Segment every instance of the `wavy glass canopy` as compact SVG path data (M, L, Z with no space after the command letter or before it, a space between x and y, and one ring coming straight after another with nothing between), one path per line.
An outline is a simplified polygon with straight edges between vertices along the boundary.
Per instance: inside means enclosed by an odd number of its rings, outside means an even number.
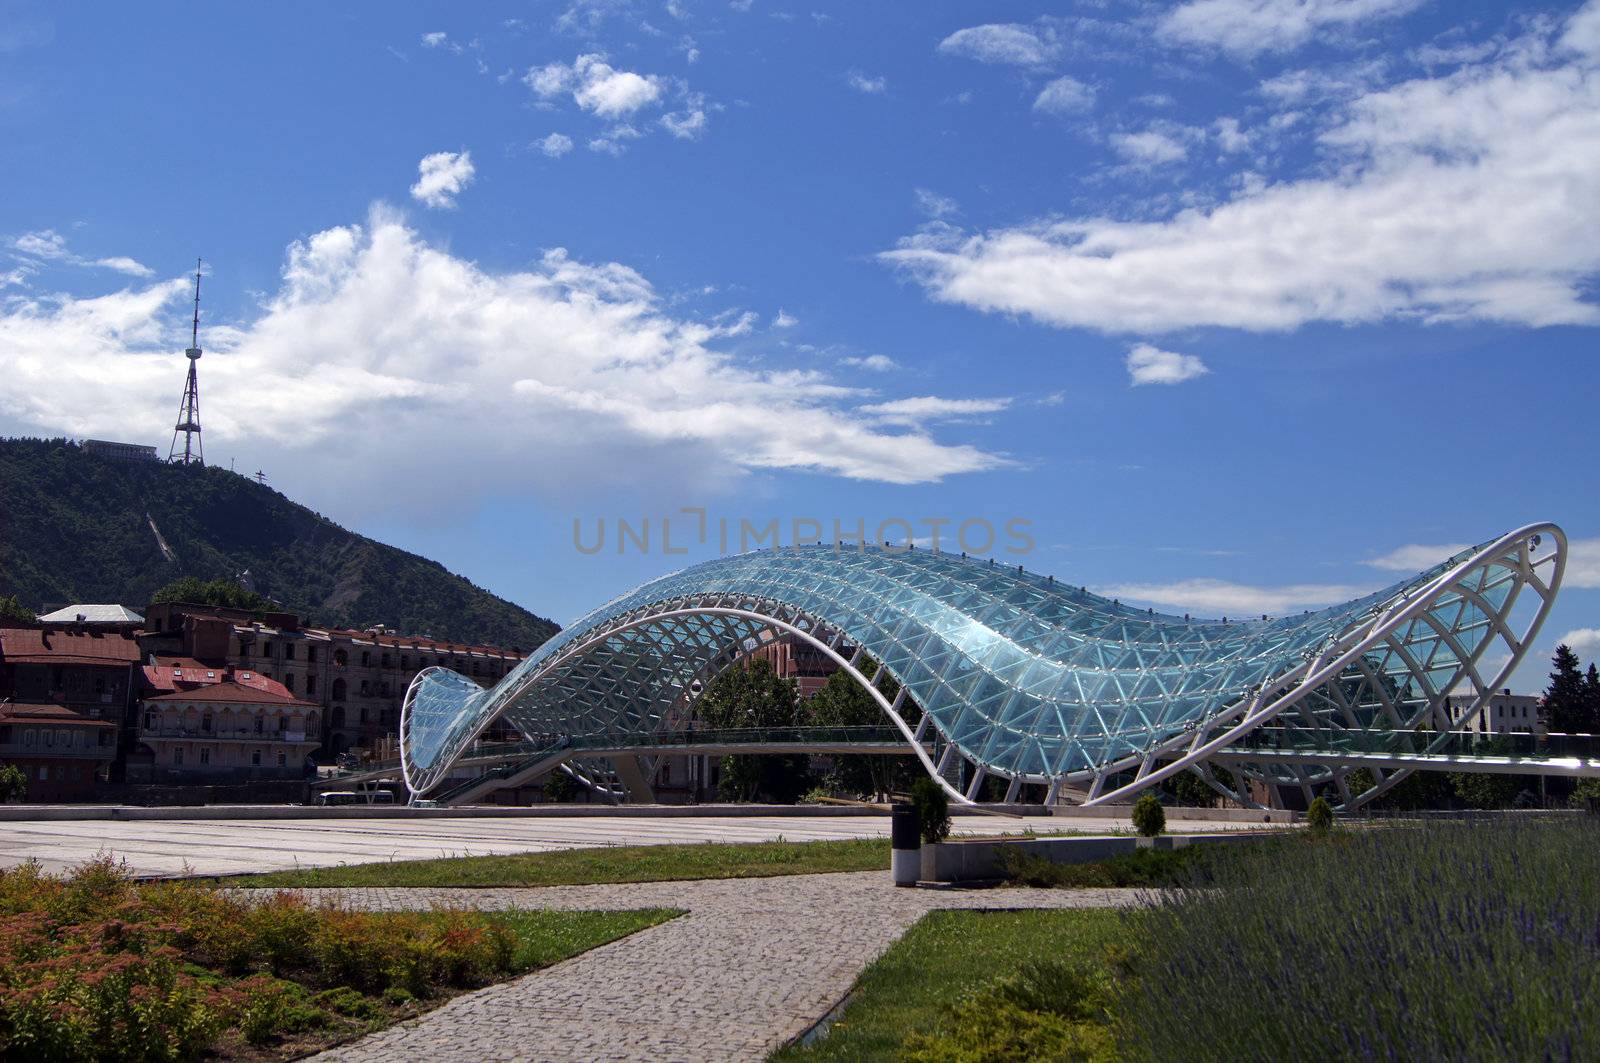
M934 776L962 800L976 794L984 777L1082 788L1089 803L1125 794L1192 766L1206 775L1206 758L1279 715L1301 731L1410 729L1438 724L1444 698L1464 683L1485 697L1508 676L1535 635L1559 584L1566 539L1555 525L1532 525L1458 555L1408 580L1342 605L1280 618L1201 620L1133 608L1014 566L928 550L815 546L750 553L709 561L654 580L598 608L545 644L490 690L441 667L423 671L407 692L402 715L402 763L407 784L416 795L436 788L486 725L503 717L536 746L601 736L648 736L689 726L696 692L719 671L772 636L793 635L815 643L867 686ZM859 652L879 662L925 715L918 730L904 700L889 701L852 664ZM1343 776L1244 766L1246 775L1273 783L1310 785ZM1508 626L1519 597L1529 590L1536 615L1520 634ZM1492 676L1479 670L1493 656ZM1380 788L1399 780L1380 774Z

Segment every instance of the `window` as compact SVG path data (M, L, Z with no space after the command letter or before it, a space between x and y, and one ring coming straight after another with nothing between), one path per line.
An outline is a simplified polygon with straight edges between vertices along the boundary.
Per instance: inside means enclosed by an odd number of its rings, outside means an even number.
M283 659L287 661L291 661L296 659L296 648L293 642L283 644Z
M364 668L370 666L371 655L369 651L362 651L361 656L361 664Z
M29 729L24 732L24 740L23 744L26 746L31 746L34 744L35 736L35 732L33 729Z
M261 750L252 750L252 766L256 766L259 767L261 763Z
M155 730L157 725L155 712L146 712L144 719L144 730Z
M314 645L308 645L306 649L306 660L314 664L318 659L318 648Z
M360 684L359 691L359 696L370 696L369 682L366 680L362 680Z
M211 713L207 711L202 720L202 731L209 734L213 729L213 717Z
M332 686L332 699L335 701L341 701L346 699L346 695L347 685L344 679L340 678L334 680Z
M400 658L400 665L402 669L409 669L411 666L410 656L407 654L402 654Z
M174 746L172 752L172 763L176 766L181 766L184 762L184 752L182 747Z
M279 752L277 755L277 766L281 768L286 767L287 760L285 752Z
M293 694L294 691L295 677L292 673L284 674L282 682L286 690Z
M210 753L211 751L209 747L202 747L199 751L199 761L202 766L207 766L210 762Z
M334 664L339 667L344 667L347 662L347 653L343 648L334 650Z
M238 656L242 658L249 658L251 655L251 643L240 639L239 648L239 652Z
M279 715L277 722L277 729L280 733L286 731L288 728L289 720L287 716Z
M44 733L44 745L49 747L54 745L55 732L47 729Z
M381 655L381 666L387 668L391 666L391 662L390 655L386 652Z
M47 781L49 776L49 767L46 765L40 765L38 775L40 782Z
M317 677L314 675L308 675L305 679L305 689L304 691L306 695L315 695L317 690Z
M255 733L260 734L264 733L264 719L260 714L255 717L254 725Z

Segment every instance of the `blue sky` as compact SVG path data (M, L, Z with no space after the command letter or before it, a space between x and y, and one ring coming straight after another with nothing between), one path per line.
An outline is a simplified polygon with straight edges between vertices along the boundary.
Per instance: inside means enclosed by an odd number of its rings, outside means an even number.
M526 4L95 8L93 13L6 0L0 22L0 431L170 442L187 338L187 269L206 258L202 411L208 460L248 470L350 527L436 558L492 590L561 621L699 555L575 550L573 522L686 520L684 506L737 522L887 520L1025 520L1036 545L1021 563L1111 593L1203 615L1278 613L1357 595L1522 523L1554 519L1574 540L1566 590L1517 686L1537 687L1558 636L1600 657L1600 497L1594 489L1600 257L1600 4L1302 0L797 6L768 0Z

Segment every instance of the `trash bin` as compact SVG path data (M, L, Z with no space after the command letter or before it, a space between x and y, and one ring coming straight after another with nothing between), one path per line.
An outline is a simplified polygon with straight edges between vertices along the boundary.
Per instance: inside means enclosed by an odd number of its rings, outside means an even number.
M915 886L920 876L920 853L921 847L920 820L915 806L908 803L895 803L891 809L891 873L894 886Z

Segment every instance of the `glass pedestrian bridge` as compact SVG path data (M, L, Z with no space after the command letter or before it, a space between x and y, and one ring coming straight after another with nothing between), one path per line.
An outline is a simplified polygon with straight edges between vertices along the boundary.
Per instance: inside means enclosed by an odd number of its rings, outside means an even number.
M1195 771L1222 794L1246 804L1279 803L1287 791L1327 792L1345 806L1369 800L1418 767L1476 758L1485 766L1529 759L1470 749L1460 736L1524 657L1556 597L1565 563L1566 537L1554 524L1534 524L1461 552L1422 573L1352 602L1291 616L1205 620L1136 608L998 561L934 551L842 544L768 550L711 560L653 580L599 607L545 644L491 689L442 667L420 672L406 693L401 720L401 772L414 798L460 803L559 769L618 796L647 796L649 758L666 753L894 751L910 755L958 801L976 801L990 779L1002 779L1007 800L1117 802L1178 772ZM697 727L694 700L718 673L782 636L806 642L859 682L883 710L885 724L856 734L709 732ZM478 740L496 721L511 725L523 740L499 745ZM1579 773L1596 764L1578 755Z

